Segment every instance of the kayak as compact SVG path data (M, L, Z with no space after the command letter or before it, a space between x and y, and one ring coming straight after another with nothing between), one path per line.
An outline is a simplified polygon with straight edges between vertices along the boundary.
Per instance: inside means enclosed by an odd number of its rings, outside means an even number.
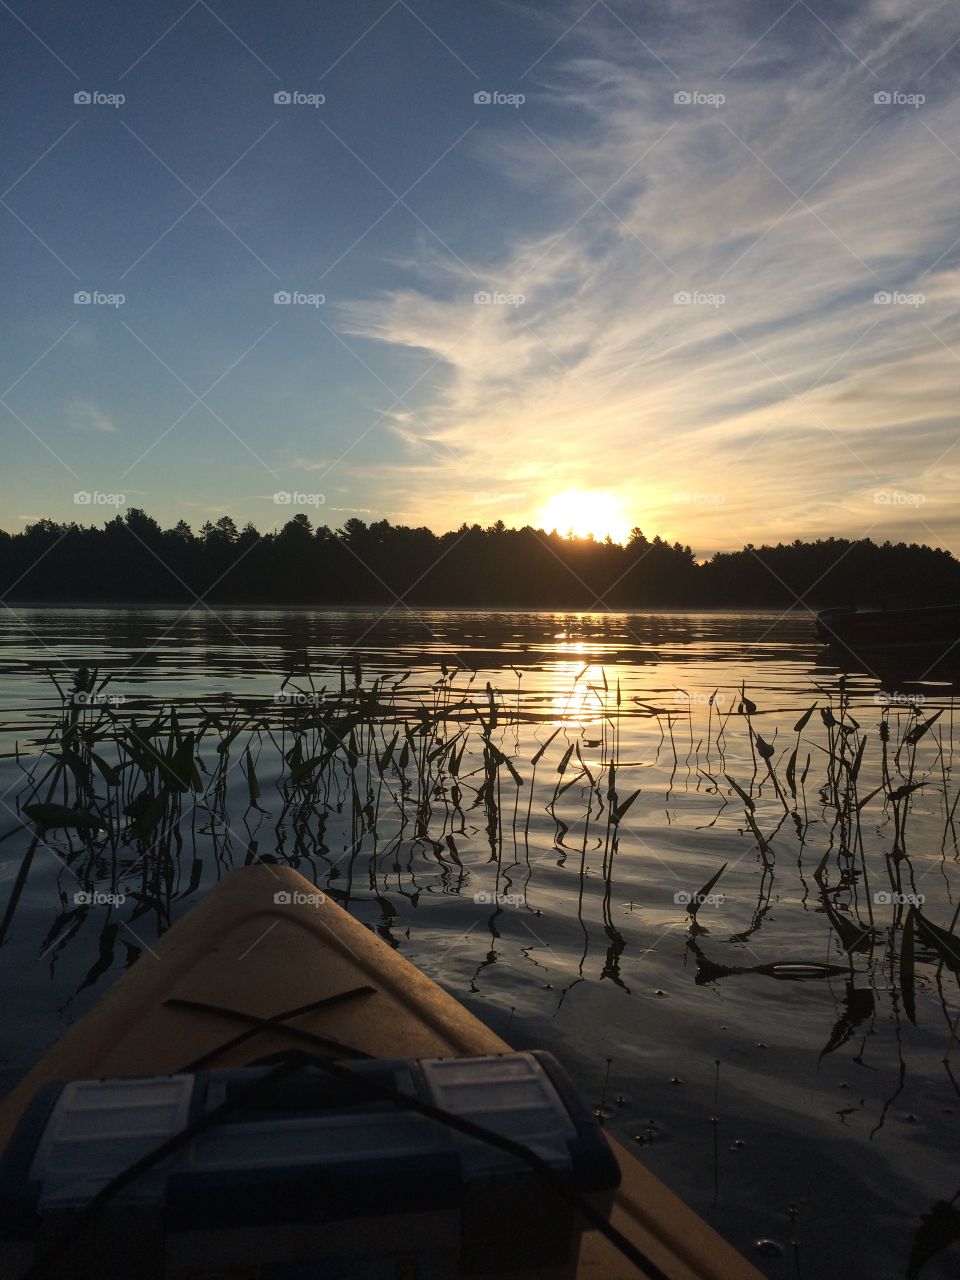
M342 1063L360 1059L365 1070L383 1060L442 1060L531 1060L538 1055L513 1055L510 1046L381 939L290 867L264 863L229 872L192 910L168 930L50 1050L0 1104L0 1153L9 1145L24 1116L53 1082L110 1081L125 1077L165 1078L184 1071L251 1074L254 1064L278 1062L295 1049L343 1075ZM619 1173L619 1184L608 1203L610 1224L651 1264L646 1274L677 1280L762 1280L761 1273L616 1141L605 1138ZM583 1231L574 1273L578 1280L623 1280L645 1272L595 1226ZM199 1276L282 1274L255 1269L195 1272ZM334 1271L283 1271L282 1275L328 1275Z

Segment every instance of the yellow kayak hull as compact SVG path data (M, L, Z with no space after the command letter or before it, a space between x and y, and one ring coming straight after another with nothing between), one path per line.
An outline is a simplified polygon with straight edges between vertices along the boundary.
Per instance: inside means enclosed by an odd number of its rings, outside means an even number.
M220 1015L165 1004L169 999L214 1004L263 1019L365 985L374 991L289 1020L290 1025L380 1058L460 1056L504 1052L511 1047L415 967L293 869L274 864L261 864L229 872L190 912L154 943L86 1015L70 1028L0 1105L0 1151L6 1144L19 1117L38 1088L49 1081L172 1073L234 1038L244 1025ZM763 1280L762 1274L619 1144L610 1141L623 1174L611 1221L673 1280ZM581 1280L633 1280L637 1273L596 1230L583 1237L578 1276ZM205 1065L236 1068L297 1043L281 1028L264 1030Z

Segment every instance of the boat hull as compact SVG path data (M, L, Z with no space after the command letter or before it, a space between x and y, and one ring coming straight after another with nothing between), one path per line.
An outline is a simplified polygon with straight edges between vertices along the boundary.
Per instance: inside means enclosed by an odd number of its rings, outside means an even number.
M817 633L823 641L858 656L879 653L924 653L930 656L945 659L954 648L960 649L960 604L916 609L885 610L826 610L817 615Z
M165 933L75 1026L70 1028L0 1105L0 1150L5 1146L22 1112L39 1088L50 1081L170 1073L211 1053L244 1028L233 1020L189 1007L190 1003L222 1006L264 1019L364 985L374 988L362 998L345 1000L291 1019L291 1025L375 1057L443 1057L506 1052L510 1047L447 993L294 870L275 864L263 864L231 872L187 915ZM762 1280L762 1274L620 1145L610 1141L622 1174L611 1221L673 1280ZM577 1280L624 1280L638 1273L593 1229L584 1234ZM282 1027L265 1031L215 1057L207 1066L238 1067L298 1044Z

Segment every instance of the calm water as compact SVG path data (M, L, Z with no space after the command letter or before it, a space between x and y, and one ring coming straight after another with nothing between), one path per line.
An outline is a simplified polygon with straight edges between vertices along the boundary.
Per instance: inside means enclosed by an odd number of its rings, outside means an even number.
M915 1026L906 1015L898 966L903 908L883 899L892 871L934 924L950 928L957 902L954 753L955 704L949 684L890 687L868 674L849 676L847 732L829 727L819 709L840 710L839 671L822 663L808 615L585 615L478 612L224 611L5 608L0 619L0 834L17 827L17 797L62 706L49 672L66 688L80 664L112 673L110 713L145 724L163 704L176 699L184 728L209 713L246 725L220 775L210 721L198 752L205 789L186 813L158 891L144 897L143 854L131 836L113 872L108 859L83 869L89 883L128 894L123 906L74 909L80 846L56 831L36 855L0 951L4 1015L2 1082L8 1087L149 943L227 868L270 851L290 860L515 1045L555 1050L617 1135L771 1277L902 1277L929 1252L922 1277L954 1277L960 1269L957 1246L936 1247L958 1233L960 1095L948 1046L958 1013L957 980L917 941ZM337 763L302 823L283 800L280 731L262 727L354 684L357 655L365 689L379 677L396 716L375 741L378 755L403 721L431 761L418 782L414 755L376 771L359 759L359 805ZM9 900L30 835L21 831L0 842L0 900ZM865 744L856 777L858 810L845 804L851 769L829 764L841 738ZM683 900L727 865L693 928ZM261 795L252 809L243 746L250 743ZM860 921L867 944L845 955L840 939ZM610 761L618 804L640 792L611 828ZM940 710L939 719L912 745L902 736ZM815 702L818 708L798 735L793 726ZM893 801L896 786L925 783Z

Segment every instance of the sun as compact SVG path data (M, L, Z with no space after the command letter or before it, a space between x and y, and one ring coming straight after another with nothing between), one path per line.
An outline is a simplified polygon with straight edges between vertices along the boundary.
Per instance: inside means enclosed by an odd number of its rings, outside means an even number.
M540 510L539 517L547 531L555 530L564 536L583 537L592 534L598 541L610 536L615 542L626 542L630 531L630 523L623 511L621 501L608 491L570 489L551 497Z

